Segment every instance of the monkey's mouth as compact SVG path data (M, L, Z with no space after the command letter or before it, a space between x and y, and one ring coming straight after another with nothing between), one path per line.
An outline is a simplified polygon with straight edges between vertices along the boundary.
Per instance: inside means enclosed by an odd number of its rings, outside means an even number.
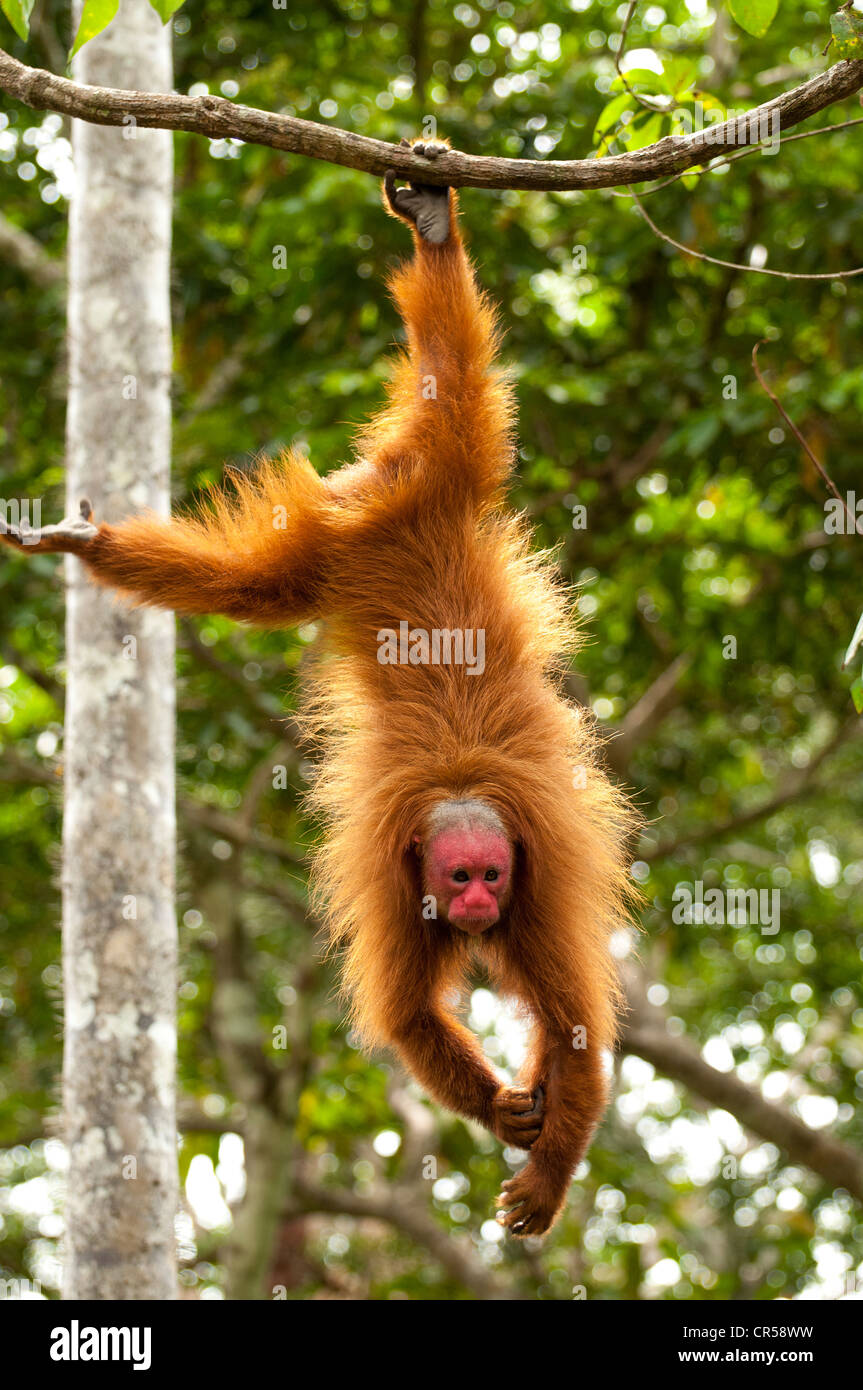
M466 933L475 936L480 935L496 924L497 918L493 919L487 916L460 916L453 919L453 924Z

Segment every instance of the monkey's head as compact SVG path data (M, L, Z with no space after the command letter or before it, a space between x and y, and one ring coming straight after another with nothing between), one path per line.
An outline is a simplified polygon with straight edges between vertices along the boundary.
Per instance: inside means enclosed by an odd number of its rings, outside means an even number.
M492 806L480 799L454 799L440 802L430 811L421 833L413 837L422 862L423 893L435 897L438 914L455 927L471 935L479 935L498 922L509 898L513 871L513 848L502 821Z

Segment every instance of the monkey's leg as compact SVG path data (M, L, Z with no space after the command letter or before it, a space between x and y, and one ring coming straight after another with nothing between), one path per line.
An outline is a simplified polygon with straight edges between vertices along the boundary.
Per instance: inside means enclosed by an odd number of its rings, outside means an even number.
M405 456L423 460L431 480L467 488L476 501L492 494L502 485L512 466L512 410L509 386L493 366L498 340L494 310L478 287L457 228L457 194L449 188L418 184L398 189L393 173L386 175L385 194L390 211L413 228L415 258L395 274L390 284L407 330L408 355L397 370L391 392L392 408L379 419L364 440L366 453L383 466ZM414 142L413 149L432 161L441 157L447 147L429 142Z
M608 1086L598 1049L575 1050L569 1037L560 1037L540 1024L527 1075L529 1086L543 1085L545 1092L545 1113L542 1133L532 1148L529 1161L516 1176L503 1184L498 1204L506 1213L500 1217L503 1224L518 1236L540 1235L549 1229L562 1208L574 1172L586 1150L607 1105Z
M79 556L97 582L116 588L133 602L172 609L189 614L215 613L268 626L288 625L316 615L325 574L325 558L331 551L327 510L322 482L306 462L290 458L281 466L265 464L254 479L238 478L235 495L213 494L213 509L195 517L166 520L150 514L132 517L116 525L92 525L89 503L82 503L81 517L31 533L0 524L0 539L22 551L71 553Z

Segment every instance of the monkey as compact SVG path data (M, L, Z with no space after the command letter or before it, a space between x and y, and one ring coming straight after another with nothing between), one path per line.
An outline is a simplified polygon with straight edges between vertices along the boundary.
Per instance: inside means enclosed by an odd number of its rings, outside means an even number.
M477 279L459 231L457 190L444 185L399 182L390 170L383 183L384 208L411 229L414 256L391 275L389 286L405 326L406 344L395 360L384 406L358 436L354 460L324 477L298 452L288 452L212 492L194 512L167 520L149 513L96 525L89 500L75 517L33 534L0 522L0 538L12 547L76 554L96 582L113 587L124 601L279 628L321 619L326 636L304 696L304 731L319 754L309 805L326 829L312 862L314 900L337 951L354 1022L365 1044L393 1048L430 1098L529 1155L498 1196L498 1220L515 1236L539 1236L551 1228L608 1102L607 1064L622 1001L610 936L633 912L625 848L635 820L629 800L603 770L597 729L562 693L563 678L580 639L571 601L551 555L534 553L528 523L505 502L516 456L513 386L499 362L499 319ZM503 997L516 1001L533 1029L529 1057L515 1084L502 1081L454 1007L470 970L480 966ZM485 668L470 669L450 644L439 661L427 659L422 634L484 633ZM408 660L382 660L382 636L407 621L411 643ZM434 165L447 146L415 141L413 151Z

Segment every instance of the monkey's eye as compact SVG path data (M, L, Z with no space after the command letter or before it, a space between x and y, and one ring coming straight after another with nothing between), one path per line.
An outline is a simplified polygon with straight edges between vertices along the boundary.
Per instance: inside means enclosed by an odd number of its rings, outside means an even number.
M499 876L499 871L493 868L487 870L484 876L485 880L491 882L498 880Z
M469 881L469 876L466 870L462 869L457 869L452 875L454 882L465 883Z

